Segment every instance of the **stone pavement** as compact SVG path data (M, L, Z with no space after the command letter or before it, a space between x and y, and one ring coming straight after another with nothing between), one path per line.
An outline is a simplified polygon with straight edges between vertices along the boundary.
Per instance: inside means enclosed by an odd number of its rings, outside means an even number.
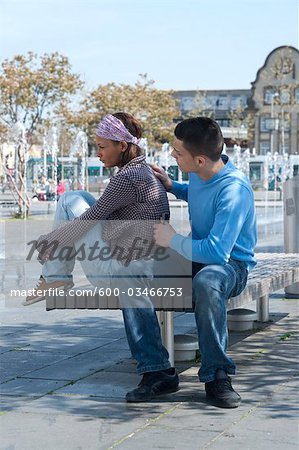
M21 306L22 298L0 299L0 450L103 450L115 448L126 449L219 449L223 450L246 449L298 449L298 390L296 382L299 373L297 340L298 318L298 300L284 300L281 293L272 296L270 302L272 323L262 326L253 333L230 333L230 354L237 362L238 374L232 381L244 400L237 410L221 410L206 404L203 385L197 379L198 362L176 364L180 374L180 391L146 404L125 404L124 397L126 392L136 386L140 379L135 373L135 363L130 357L120 311L57 310L46 312L43 302L26 308ZM259 235L259 251L281 250L281 233L276 235L269 216ZM48 207L41 202L34 207L34 214L28 222L30 231L40 231L51 215L44 217ZM176 313L175 333L194 333L195 326L193 314ZM7 230L13 230L13 221L8 221L4 239L0 243L0 258L10 252L18 254L21 250L13 236L13 243L7 242ZM16 286L16 280L9 278L10 262L0 259L1 283ZM28 279L36 279L41 267L30 263L23 274L19 269L17 282L24 282L24 273ZM178 221L182 219L185 209L175 208ZM4 236L5 222L0 220L0 234ZM76 283L80 284L80 267L75 273ZM3 208L0 216L9 218L9 212Z
M298 335L298 300L286 300L280 292L272 296L270 301L272 322L266 326L257 325L255 332L231 333L230 355L237 361L238 375L234 377L234 385L244 399L239 409L225 410L216 408L205 403L204 387L197 380L198 362L177 364L180 375L180 391L146 404L125 404L124 394L139 382L126 341L120 311L87 311L65 310L45 312L43 302L27 307L21 307L21 298L8 307L3 300L0 306L1 318L0 387L1 391L0 410L0 450L46 450L159 449L228 449L290 450L298 448ZM176 333L195 332L193 314L176 313L175 328Z

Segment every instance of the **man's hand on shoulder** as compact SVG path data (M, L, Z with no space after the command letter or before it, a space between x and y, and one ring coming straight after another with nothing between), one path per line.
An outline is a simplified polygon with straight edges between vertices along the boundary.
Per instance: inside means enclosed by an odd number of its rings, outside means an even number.
M172 181L164 169L159 166L155 164L149 164L149 165L152 169L156 177L161 181L164 186L167 192L171 190L173 186L173 182Z

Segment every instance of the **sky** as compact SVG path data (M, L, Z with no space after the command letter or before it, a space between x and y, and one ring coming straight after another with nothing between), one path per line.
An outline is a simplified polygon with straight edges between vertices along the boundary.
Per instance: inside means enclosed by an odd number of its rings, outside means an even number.
M250 89L259 68L263 65L268 54L275 48L282 45L290 45L298 48L298 20L299 0L92 0L0 0L0 62L17 54L25 54L29 50L41 54L57 51L69 57L73 71L81 75L88 89L110 82L134 84L140 74L147 73L159 89L191 90L196 89Z

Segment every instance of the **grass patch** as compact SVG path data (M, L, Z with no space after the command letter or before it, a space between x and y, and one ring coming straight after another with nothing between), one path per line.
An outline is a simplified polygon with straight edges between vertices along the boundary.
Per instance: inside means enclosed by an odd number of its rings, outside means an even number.
M199 350L196 350L196 353L195 362L199 363L200 361L201 363L201 355Z
M268 352L266 349L261 349L257 351L252 357L254 360L254 358L258 358L262 356L264 356L262 355Z
M295 334L291 332L287 332L289 333L286 333L279 337L279 341L285 341L287 340Z

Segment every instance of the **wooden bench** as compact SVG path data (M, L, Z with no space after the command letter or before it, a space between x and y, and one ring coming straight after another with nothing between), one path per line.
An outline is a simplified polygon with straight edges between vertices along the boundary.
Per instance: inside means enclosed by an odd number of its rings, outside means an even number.
M238 296L229 299L227 309L229 310L237 308L256 300L256 305L258 321L266 323L269 319L269 295L275 292L293 284L299 282L299 254L273 253L261 253L256 255L257 259L257 265L249 275L247 285L243 292ZM108 297L102 297L98 293L94 294L94 288L90 286L82 286L79 288L73 288L71 292L63 295L48 295L46 299L46 310L61 309L120 309L119 301L117 297L112 296ZM190 298L185 300L186 307L184 304L184 299L180 299L179 303L175 297L155 297L153 301L154 306L158 313L163 341L170 355L170 361L173 365L174 359L174 336L173 311L179 311L192 312L190 305Z

